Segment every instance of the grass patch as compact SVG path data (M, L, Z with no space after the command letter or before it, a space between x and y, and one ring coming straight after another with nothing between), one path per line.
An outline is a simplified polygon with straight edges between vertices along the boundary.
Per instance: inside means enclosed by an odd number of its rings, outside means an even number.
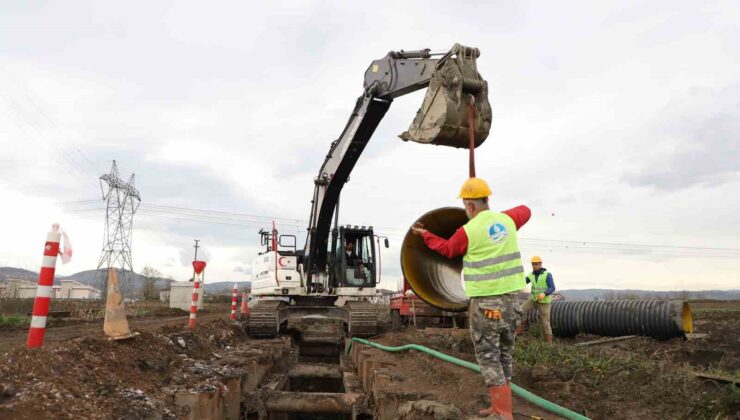
M637 356L611 355L602 355L595 357L586 349L581 349L571 346L556 344L552 345L540 339L518 344L515 350L515 362L524 367L531 367L537 364L549 365L560 380L570 381L579 376L587 377L593 386L598 386L603 380L611 378L619 374L635 374L636 379L643 378L648 379L646 375L640 375L648 369L648 362Z
M714 386L698 379L689 371L659 365L644 355L627 352L607 346L599 346L592 348L580 348L557 342L551 345L540 339L527 337L517 343L514 356L515 377L527 378L528 372L534 372L535 365L545 366L553 381L572 384L573 395L561 396L543 391L542 396L582 413L599 418L609 418L628 414L635 417L652 418L660 414L666 418L686 418L709 419L723 418L740 408L740 391L734 386ZM732 376L730 372L724 371L724 376Z
M0 327L19 327L28 324L28 318L24 316L12 315L8 316L4 316L0 315Z
M127 315L134 317L142 317L150 315L152 312L152 310L147 308L143 308L135 307L137 308L132 308L127 310Z

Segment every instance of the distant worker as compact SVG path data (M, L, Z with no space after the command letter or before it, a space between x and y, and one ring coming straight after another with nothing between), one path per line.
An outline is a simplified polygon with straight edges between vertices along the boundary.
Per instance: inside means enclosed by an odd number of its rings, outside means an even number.
M479 178L469 178L462 186L460 194L469 222L459 229L447 240L427 231L419 222L412 227L412 233L422 236L427 247L448 258L452 258L463 255L463 272L466 296L470 297L469 314L471 335L478 363L490 397L491 406L479 412L480 417L495 415L505 419L513 419L510 383L512 376L512 364L515 341L515 329L521 315L519 307L518 291L526 286L517 238L517 230L529 220L531 213L529 207L521 206L499 213L490 210L488 201L491 191L486 182Z
M530 259L533 271L526 278L526 282L531 284L531 293L532 297L523 304L521 309L524 314L533 309L537 309L540 315L539 319L546 337L547 343L552 343L553 339L553 335L550 320L550 311L552 298L552 294L555 290L552 274L542 267L542 259L538 256L534 256ZM521 334L526 327L527 319L523 318L521 323L516 331L517 335Z

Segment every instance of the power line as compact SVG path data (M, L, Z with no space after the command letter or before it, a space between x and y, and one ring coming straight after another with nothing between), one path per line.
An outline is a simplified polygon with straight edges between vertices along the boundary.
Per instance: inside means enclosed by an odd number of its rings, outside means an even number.
M704 247L697 247L645 244L633 244L614 242L576 241L558 240L538 238L519 238L520 242L523 249L544 250L574 254L674 257L740 258L740 249L734 248ZM299 219L271 217L259 215L188 208L184 207L141 204L141 215L166 218L194 223L204 223L237 226L251 228L261 228L274 219L282 231L300 233L305 232L309 222ZM375 227L376 232L395 239L404 239L407 229L397 228ZM71 211L78 212L97 211L98 208L89 208L89 205L100 203L92 200L82 200L80 201L64 203L73 207Z
M63 129L56 123L34 99L28 89L23 86L6 70L0 65L0 69L6 76L27 99L36 110L36 114L40 114L45 119L60 133L69 139L69 136L65 134ZM78 147L76 150L89 164L94 171L92 176L97 179L97 174L102 172Z
M60 163L65 164L74 170L71 173L78 177L81 181L86 182L91 181L97 190L98 186L97 181L92 181L86 177L90 175L85 173L77 163L63 150L54 145L53 142L47 140L45 135L41 131L24 113L16 102L10 98L0 93L0 97L9 105L12 111L25 122L25 124L33 130L35 134L30 133L28 129L16 120L11 118L9 114L7 114L10 120L19 128L31 139L36 141L51 152L51 158ZM57 155L63 157L64 161L60 160Z

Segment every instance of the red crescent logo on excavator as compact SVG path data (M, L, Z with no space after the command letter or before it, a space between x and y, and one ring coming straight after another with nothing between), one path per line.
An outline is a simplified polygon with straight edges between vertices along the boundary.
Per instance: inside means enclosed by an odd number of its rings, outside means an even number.
M286 264L282 261L286 258L284 257L280 257L278 260L278 264L281 266L285 266Z

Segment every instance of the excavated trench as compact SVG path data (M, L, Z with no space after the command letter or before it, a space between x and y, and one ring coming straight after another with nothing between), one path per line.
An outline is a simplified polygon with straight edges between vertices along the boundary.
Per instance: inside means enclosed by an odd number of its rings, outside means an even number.
M341 325L328 328L312 321L300 327L290 327L279 337L272 339L248 339L234 343L233 347L222 351L214 362L229 366L228 374L223 370L211 377L215 386L205 389L196 387L175 395L175 404L188 414L180 418L189 419L268 419L282 420L305 419L385 419L418 418L413 410L422 410L425 414L460 412L456 408L430 400L432 393L399 385L405 380L397 374L397 362L361 343L353 343L345 337Z
M245 391L241 406L242 418L253 419L288 420L313 419L342 420L372 418L372 415L362 412L363 403L365 396L350 359L343 356L344 344L342 324L321 322L317 320L304 321L299 324L289 325L287 332L292 336L289 362L268 373L255 389Z

